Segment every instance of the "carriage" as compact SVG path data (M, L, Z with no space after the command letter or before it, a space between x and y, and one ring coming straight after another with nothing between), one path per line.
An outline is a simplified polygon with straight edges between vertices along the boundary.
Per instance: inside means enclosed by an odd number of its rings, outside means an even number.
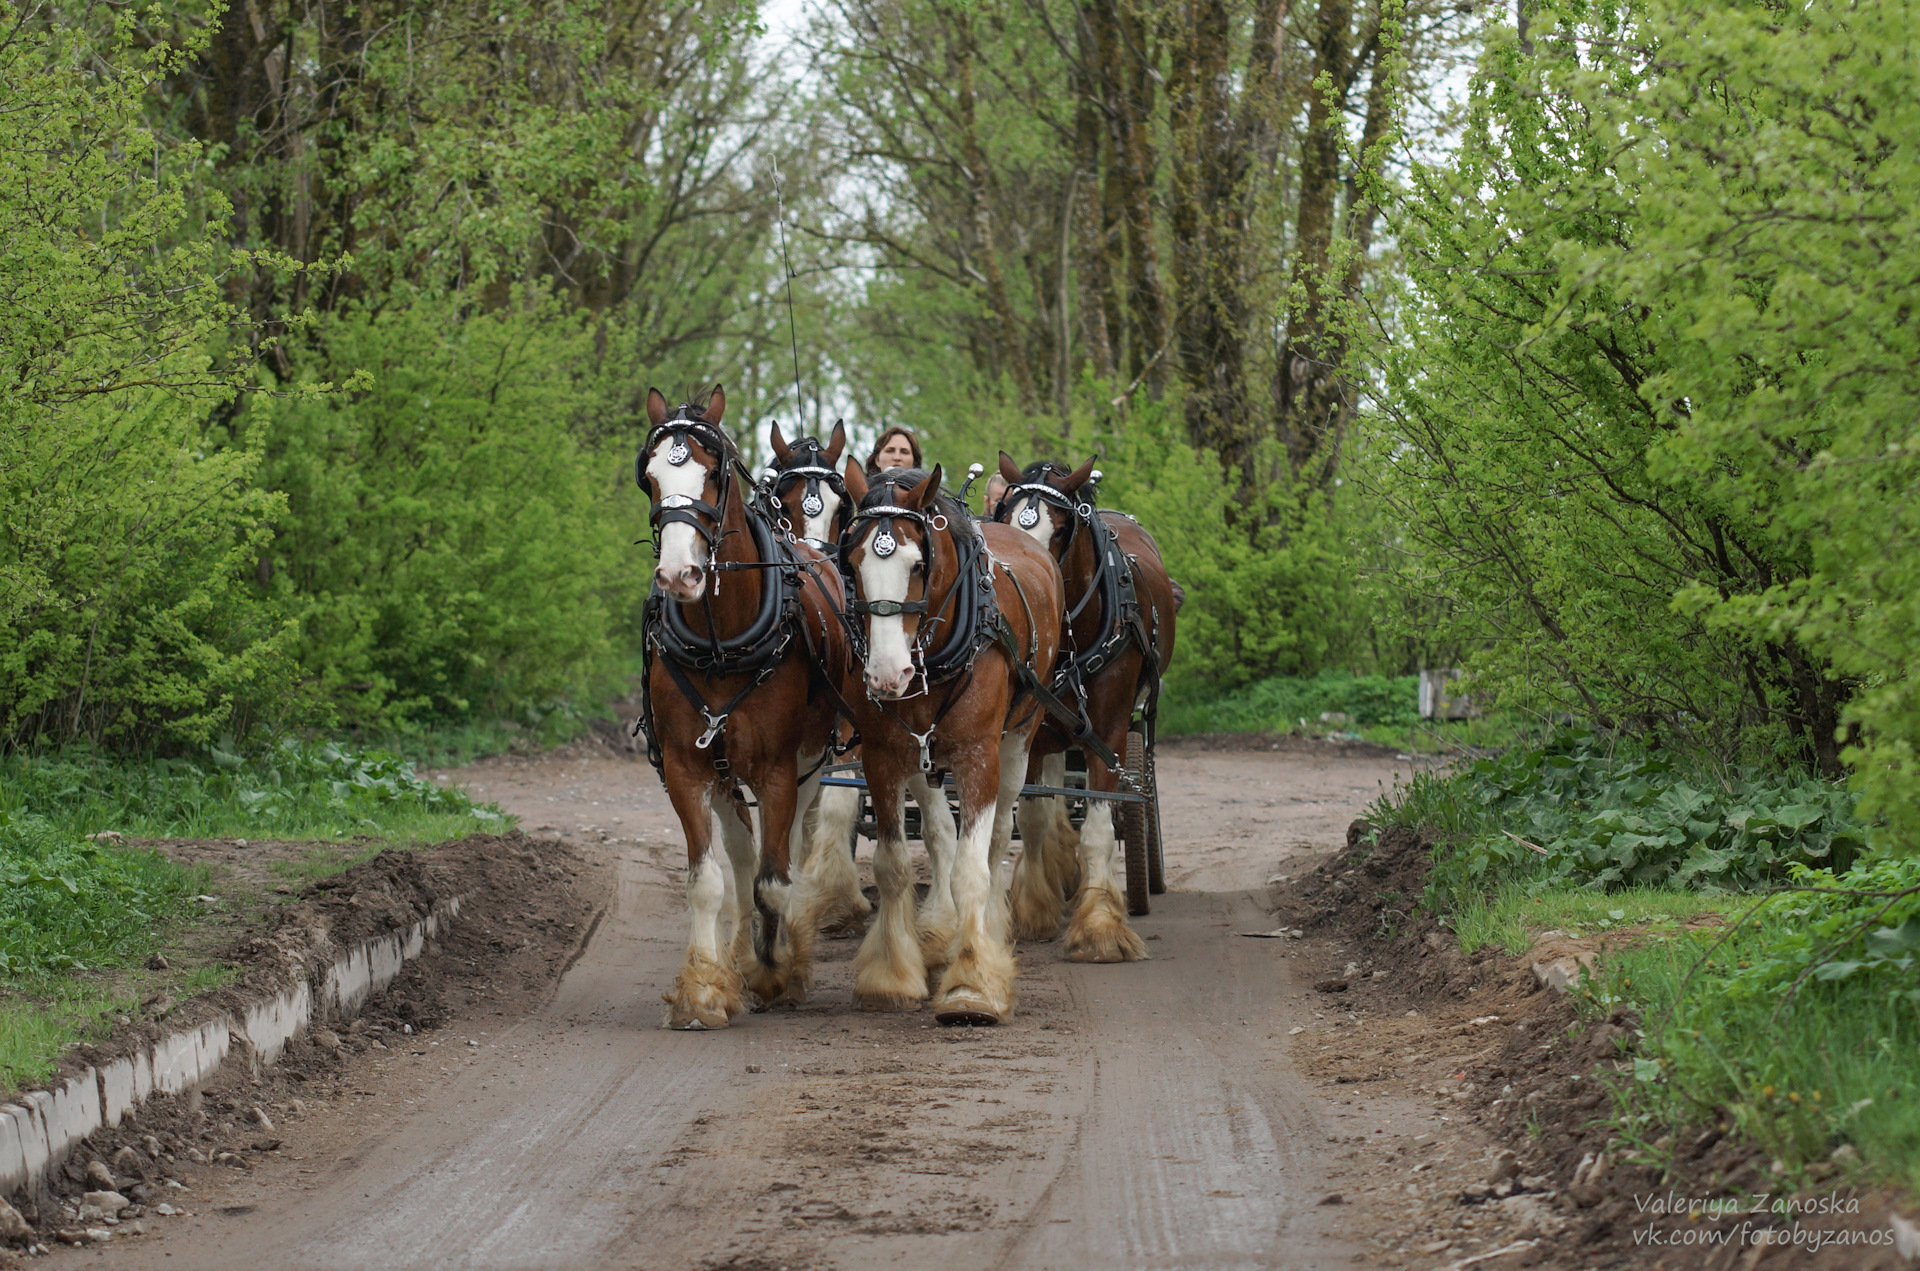
M1068 820L1077 829L1082 825L1089 800L1115 802L1124 852L1128 914L1138 917L1150 913L1150 896L1165 893L1159 800L1150 731L1145 720L1136 720L1140 726L1129 730L1123 762L1135 789L1110 792L1088 791L1085 752L1075 750L1068 755L1066 784L1059 787L1031 784L1022 787L1022 797L1054 796L1065 800ZM879 832L858 762L829 765L823 772L822 786L857 788L861 793L860 811L855 826L856 835L877 842ZM907 836L920 840L919 808L910 805L906 811ZM944 783L951 811L957 811L957 799L950 779ZM848 844L849 851L857 851L857 840ZM1017 826L1012 837L1021 838Z

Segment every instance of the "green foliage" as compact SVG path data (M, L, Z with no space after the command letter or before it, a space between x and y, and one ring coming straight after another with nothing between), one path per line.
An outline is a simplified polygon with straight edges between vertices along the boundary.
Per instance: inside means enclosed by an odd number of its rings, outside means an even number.
M373 372L369 390L317 400L256 402L241 425L265 450L260 479L289 500L269 554L273 594L300 622L299 660L346 722L378 730L420 719L515 715L579 689L598 690L624 669L646 583L644 500L631 489L626 445L582 441L600 398L589 370L593 339L584 322L530 296L525 307L469 315L451 300L335 313L319 324L326 354L311 370L322 377L350 367Z
M1317 730L1323 729L1322 715L1338 715L1337 727L1412 726L1418 719L1418 677L1355 676L1339 671L1324 671L1312 678L1273 677L1256 682L1226 696L1202 701L1172 700L1162 706L1160 729L1167 734L1206 732L1292 732L1303 726Z
M1913 1099L1920 1042L1920 870L1911 859L1887 858L1859 864L1850 871L1795 870L1792 885L1813 890L1786 892L1728 914L1732 926L1672 932L1613 955L1606 962L1596 996L1603 1006L1626 1000L1640 1010L1652 1073L1629 1089L1625 1120L1683 1124L1729 1115L1741 1131L1794 1166L1825 1159L1837 1142L1854 1141L1870 1164L1911 1184L1920 1180L1920 1102Z
M1665 349L1666 366L1641 389L1645 399L1686 404L1654 464L1663 481L1694 486L1738 520L1763 526L1774 543L1804 543L1808 567L1731 592L1701 578L1682 591L1681 606L1715 631L1769 644L1798 639L1859 688L1843 718L1859 730L1848 756L1867 809L1901 851L1920 851L1920 514L1920 331L1911 300L1920 255L1920 10L1909 0L1825 0L1788 11L1758 3L1707 5L1669 1L1651 6L1641 39L1660 48L1661 71L1631 93L1584 92L1599 130L1624 140L1617 168L1638 191L1643 226L1630 253L1588 253L1569 267L1650 314L1648 331Z
M156 926L175 916L198 883L197 876L155 852L104 848L61 832L45 817L0 812L0 976L112 965L148 950Z
M1666 452L1695 425L1685 408L1695 390L1672 379L1681 312L1672 298L1637 294L1623 270L1643 268L1659 231L1645 209L1694 176L1666 166L1659 111L1631 107L1641 91L1719 96L1702 80L1664 79L1672 62L1648 53L1651 21L1636 9L1577 1L1536 12L1528 43L1496 30L1474 78L1462 141L1446 166L1419 165L1391 213L1406 259L1407 287L1374 351L1381 386L1368 478L1405 527L1410 589L1443 602L1431 611L1473 655L1477 683L1508 708L1550 717L1563 712L1712 753L1720 762L1765 761L1786 751L1836 777L1841 770L1833 732L1850 686L1796 629L1715 622L1681 595L1748 596L1804 583L1817 567L1811 528L1777 516L1768 501L1735 497L1712 471L1673 464ZM1819 449L1811 416L1785 448Z
M215 361L236 315L223 296L215 224L225 205L188 206L175 175L199 161L196 147L163 148L142 121L143 95L179 58L166 48L136 51L124 26L97 48L56 21L0 6L0 308L0 743L85 738L133 745L156 740L195 742L289 709L288 629L250 597L240 579L283 501L249 484L260 457L254 448L220 448L206 432L207 410L229 398L245 372L246 357Z
M1865 834L1856 817L1854 796L1826 781L1758 773L1717 775L1696 771L1659 754L1604 744L1590 732L1567 730L1540 747L1512 749L1447 775L1423 774L1369 811L1385 823L1414 824L1444 833L1427 884L1426 904L1445 910L1505 878L1518 879L1537 892L1573 886L1610 890L1630 886L1661 886L1709 891L1737 891L1784 879L1797 865L1830 865L1844 869L1863 850Z
M379 751L351 752L332 744L291 740L244 755L212 745L198 758L158 757L135 761L82 750L36 755L15 753L0 759L0 816L41 818L64 834L76 836L112 831L133 837L300 837L357 833L436 838L501 827L506 823L496 808L475 806L461 791L441 788L418 777L406 762Z
M1281 484L1268 489L1266 506L1251 513L1232 504L1233 491L1212 455L1189 446L1176 403L1152 403L1142 396L1123 418L1109 417L1100 429L1064 446L1077 463L1086 451L1102 453L1100 503L1134 514L1155 536L1171 576L1185 588L1188 600L1178 616L1178 646L1171 676L1185 693L1230 689L1268 676L1312 676L1358 645L1367 619L1349 569L1347 540L1334 496L1317 497L1304 506ZM1248 532L1248 522L1258 519L1261 527Z

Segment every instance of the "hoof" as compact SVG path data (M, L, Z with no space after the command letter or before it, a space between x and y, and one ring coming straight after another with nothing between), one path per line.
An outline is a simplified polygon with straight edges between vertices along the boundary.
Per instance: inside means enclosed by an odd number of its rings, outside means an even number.
M922 999L906 994L855 994L856 1005L863 1011L912 1012L920 1010L922 1005Z
M1146 960L1148 956L1144 940L1127 923L1118 894L1109 889L1084 892L1067 932L1066 959L1074 962L1110 963Z
M672 1008L668 1015L667 1028L677 1031L703 1031L729 1028L729 1020L724 1012L703 1014L689 1012L683 1013L682 1008Z
M1001 1022L1002 1015L993 1009L984 998L970 992L956 992L948 996L935 1010L935 1018L941 1025L977 1027L996 1026Z
M1143 940L1128 927L1122 926L1116 930L1082 933L1069 932L1066 960L1085 963L1116 963L1147 960L1149 956Z

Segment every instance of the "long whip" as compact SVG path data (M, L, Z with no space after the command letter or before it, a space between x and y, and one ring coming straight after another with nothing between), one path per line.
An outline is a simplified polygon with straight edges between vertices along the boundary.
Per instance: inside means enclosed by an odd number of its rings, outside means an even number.
M789 312L790 344L792 352L798 420L801 430L805 430L804 396L802 391L800 366L797 349L797 334L791 285L794 275L791 265L785 230L784 203L781 172L776 162L773 167L781 249L786 276L786 299Z

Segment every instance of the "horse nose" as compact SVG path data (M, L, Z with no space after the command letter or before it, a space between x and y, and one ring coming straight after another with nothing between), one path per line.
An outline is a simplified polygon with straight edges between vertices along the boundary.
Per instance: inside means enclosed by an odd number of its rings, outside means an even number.
M880 670L869 669L866 678L870 696L879 699L893 699L903 694L911 681L912 669Z
M689 565L671 571L664 567L657 568L655 572L655 582L663 590L682 598L696 598L704 581L705 571L701 565Z

